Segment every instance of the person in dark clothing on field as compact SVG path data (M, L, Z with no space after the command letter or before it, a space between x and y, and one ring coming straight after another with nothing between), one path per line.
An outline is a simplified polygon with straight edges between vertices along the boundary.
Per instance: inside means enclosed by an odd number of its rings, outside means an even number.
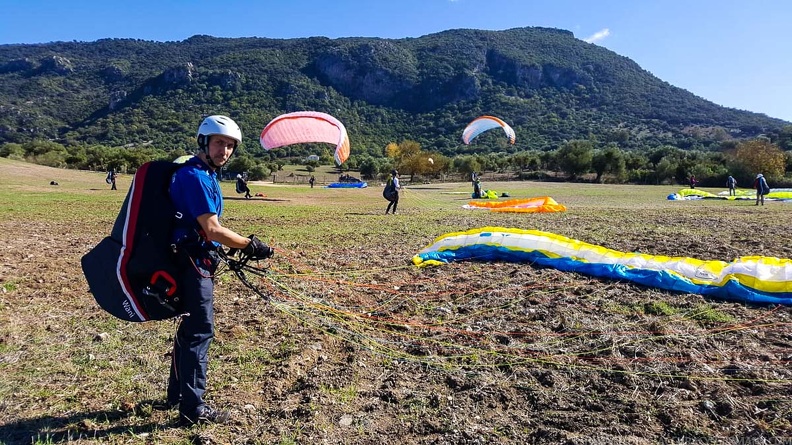
M730 175L729 175L727 179L727 185L729 192L729 196L736 196L736 181L734 177Z
M472 197L476 199L484 197L481 188L481 182L479 178L476 178L476 179L473 184L473 190Z
M756 191L756 206L760 205L764 206L764 196L770 192L770 189L764 176L760 172L757 176L753 184Z
M114 169L110 169L107 174L106 178L106 182L111 185L111 190L117 190L117 188L116 184L117 174Z
M245 198L250 200L251 196L250 190L247 184L247 180L246 175L238 174L236 178L237 180L236 185L236 189L237 193L245 193Z
M694 175L691 175L689 179L689 184L691 189L695 189L695 187L698 182L695 177Z
M389 201L385 214L387 214L392 210L392 214L395 214L398 206L400 188L399 175L398 171L394 169L391 173L390 177L383 192L383 197Z
M176 210L182 215L172 235L172 241L176 248L180 270L179 284L183 293L184 314L181 318L175 338L167 392L166 407L179 407L180 424L185 426L200 423L223 423L229 419L231 413L213 409L203 399L206 388L209 347L214 336L214 310L213 306L214 274L219 262L218 248L222 245L239 249L253 259L265 259L271 257L275 251L253 235L246 238L220 224L223 208L223 198L216 173L231 157L242 138L241 130L233 120L225 116L214 115L203 119L197 134L199 152L173 175L169 191Z

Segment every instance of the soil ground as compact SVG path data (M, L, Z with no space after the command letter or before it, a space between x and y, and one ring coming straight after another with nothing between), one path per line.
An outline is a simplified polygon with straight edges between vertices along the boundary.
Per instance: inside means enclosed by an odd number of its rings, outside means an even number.
M326 201L331 191L316 189L290 194L259 186L268 201L228 200L228 226L272 235L277 251L264 278L252 280L272 298L265 303L227 273L216 281L216 338L211 350L208 401L233 412L231 424L177 428L175 412L154 410L152 402L163 398L174 325L171 321L137 324L118 322L95 305L80 270L80 258L108 232L115 214L91 216L86 209L117 209L120 198L109 199L102 185L91 191L89 173L57 171L61 192L29 182L26 175L43 178L42 167L0 163L0 180L16 188L14 197L1 198L0 240L0 443L386 444L773 444L792 444L792 312L789 307L716 300L523 264L464 262L420 270L409 263L412 256L443 232L490 225L544 230L621 251L728 261L745 254L792 258L789 231L790 203L773 202L758 208L751 203L663 202L668 189L656 189L657 204L634 201L618 187L543 185L570 209L562 214L498 215L460 210L466 185L423 186L404 192L399 215L384 216L379 190L362 191L369 201ZM252 205L266 206L262 217L253 217ZM71 192L88 198L84 201L62 198ZM441 201L454 204L439 210L428 209ZM515 190L517 184L497 184Z

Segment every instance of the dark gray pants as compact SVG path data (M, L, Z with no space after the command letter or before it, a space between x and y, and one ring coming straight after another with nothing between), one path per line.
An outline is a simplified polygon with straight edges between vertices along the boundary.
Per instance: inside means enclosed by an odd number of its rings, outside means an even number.
M389 199L389 203L386 210L386 214L392 209L392 213L396 214L395 213L398 205L399 199L399 193L397 192L393 194L391 199Z
M172 403L179 402L179 412L192 417L200 406L204 405L203 396L206 390L206 384L208 360L208 350L214 336L213 290L214 284L212 276L217 265L212 258L197 259L195 266L188 264L181 282L183 293L185 314L182 318L175 337L167 393L168 401ZM190 257L183 260L192 263Z

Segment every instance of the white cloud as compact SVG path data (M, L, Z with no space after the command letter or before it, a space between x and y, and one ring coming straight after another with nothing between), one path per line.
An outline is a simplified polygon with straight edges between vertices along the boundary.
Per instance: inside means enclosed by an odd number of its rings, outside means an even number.
M592 43L596 43L602 40L611 34L608 28L605 28L595 33L587 38L583 39L585 42Z

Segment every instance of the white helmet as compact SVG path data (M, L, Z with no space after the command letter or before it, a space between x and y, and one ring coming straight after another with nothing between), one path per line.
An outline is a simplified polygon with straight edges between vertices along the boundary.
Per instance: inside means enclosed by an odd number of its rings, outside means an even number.
M242 141L242 136L240 128L233 120L228 117L220 115L212 115L203 120L198 129L197 138L199 146L203 151L206 151L210 135L223 135L231 138L236 141L235 148Z

